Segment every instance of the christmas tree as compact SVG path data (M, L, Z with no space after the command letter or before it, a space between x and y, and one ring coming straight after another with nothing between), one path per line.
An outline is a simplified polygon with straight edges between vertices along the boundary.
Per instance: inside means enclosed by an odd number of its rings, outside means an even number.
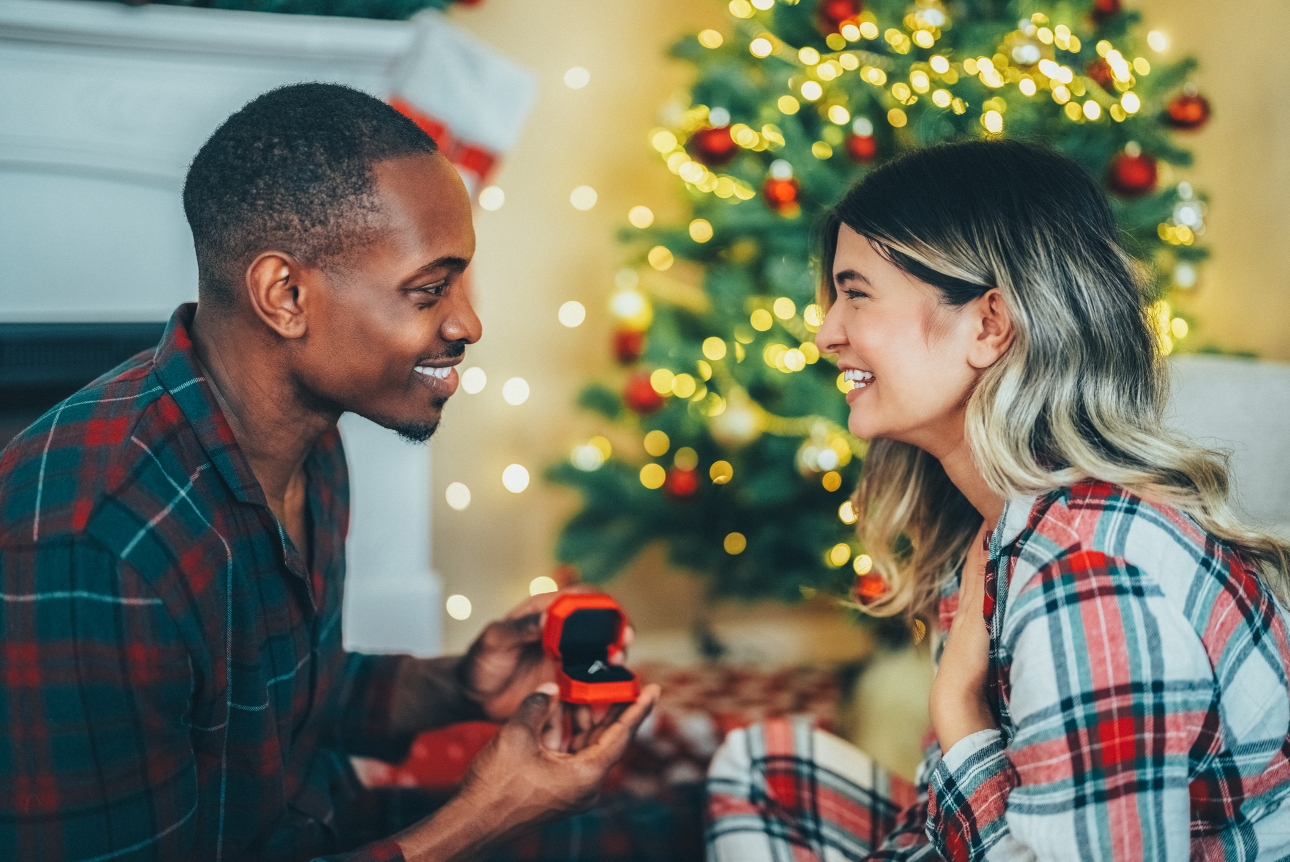
M666 542L671 562L706 577L710 595L791 600L820 591L869 598L884 586L852 532L856 516L848 499L861 469L866 445L848 434L840 373L812 344L821 319L811 255L816 217L874 165L911 149L964 138L1016 137L1045 142L1103 177L1129 250L1142 264L1166 353L1187 334L1188 322L1171 311L1170 293L1194 285L1204 225L1205 199L1177 174L1191 161L1177 134L1205 124L1210 106L1188 81L1194 61L1165 62L1165 39L1115 0L1052 3L991 0L730 0L728 32L708 30L680 39L672 53L697 71L688 99L669 107L648 140L683 187L693 217L680 225L655 225L649 209L636 207L623 234L631 264L620 272L610 306L619 326L612 344L624 377L587 385L580 402L613 422L615 429L574 449L571 461L551 467L549 478L580 490L584 504L559 536L556 555L591 583L609 579L650 542Z

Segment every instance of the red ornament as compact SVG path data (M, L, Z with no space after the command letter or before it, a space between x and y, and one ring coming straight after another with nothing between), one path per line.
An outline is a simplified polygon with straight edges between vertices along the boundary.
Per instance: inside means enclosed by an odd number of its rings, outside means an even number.
M1165 121L1169 126L1181 130L1196 130L1205 125L1210 118L1211 108L1207 99L1196 92L1186 91L1170 100L1166 108Z
M655 412L663 406L664 399L654 388L650 380L649 372L641 372L630 376L623 390L623 399L628 408L638 414L643 415Z
M1101 23L1119 14L1122 10L1121 0L1094 0L1092 14L1095 21Z
M781 215L790 216L800 211L798 200L800 185L795 177L781 178L767 177L762 189L763 197L770 208Z
M877 153L877 143L875 138L871 135L850 134L845 142L846 153L851 160L858 163L867 163L872 161Z
M613 336L613 348L615 357L620 364L628 365L637 361L642 356L645 340L645 333L639 330L622 328L616 331Z
M819 0L817 8L817 27L826 35L837 33L843 24L856 19L862 11L862 0Z
M1114 93L1114 75L1109 63L1100 56L1088 63L1085 70L1088 76L1101 86L1107 93Z
M854 589L854 594L857 602L863 605L869 605L883 596L887 591L887 583L882 576L873 571L857 577Z
M1157 163L1155 158L1145 153L1137 153L1121 152L1112 158L1108 170L1107 182L1111 189L1122 197L1138 197L1155 189L1158 177Z
M687 150L694 159L709 167L723 166L732 161L738 153L738 147L731 136L728 125L702 129L691 135L686 145Z
M673 467L667 471L664 483L664 489L668 496L677 501L688 501L699 491L700 483L697 471Z

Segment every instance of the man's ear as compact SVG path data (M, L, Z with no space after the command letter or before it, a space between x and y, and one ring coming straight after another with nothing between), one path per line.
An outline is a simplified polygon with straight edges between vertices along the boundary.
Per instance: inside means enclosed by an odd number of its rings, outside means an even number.
M974 317L973 340L969 347L968 363L978 369L988 368L1007 352L1015 336L1015 327L1009 310L1001 292L996 287L973 301L970 307Z
M262 253L253 260L246 271L246 286L249 300L254 313L276 333L283 338L300 338L307 332L306 308L308 297L308 279L301 263L290 254L270 251Z

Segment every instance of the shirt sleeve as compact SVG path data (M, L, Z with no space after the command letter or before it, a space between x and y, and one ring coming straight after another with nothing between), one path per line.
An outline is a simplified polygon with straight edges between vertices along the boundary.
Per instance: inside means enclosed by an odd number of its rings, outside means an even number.
M146 582L112 554L85 539L62 539L0 554L0 641L0 677L5 681L0 700L0 846L12 849L15 858L144 860L189 858L194 851L198 783L188 721L193 679L189 653L165 607Z
M347 656L346 679L340 713L341 733L346 751L353 755L371 757L394 763L406 759L412 740L412 734L397 732L393 719L396 689L403 664L413 659L400 655L371 655L351 653Z
M866 858L868 862L939 862L939 858L927 834L926 826L928 818L929 790L929 778L941 759L941 751L934 734L929 731L924 742L924 756L916 775L917 800L902 811L893 830L889 832L875 852Z
M1125 561L1087 550L1064 554L1026 579L1011 600L1002 637L1003 655L1010 657L1011 711L1016 734L1007 746L997 729L968 735L947 752L931 776L928 834L946 860L1187 860L1190 852L1189 754L1201 731L1214 695L1212 671L1198 636L1149 575Z
M462 722L488 720L482 708L465 696L458 674L461 655L426 659L407 656L382 656L351 653L349 657L349 683L342 712L343 739L350 754L373 757L393 763L406 759L413 740L418 733Z

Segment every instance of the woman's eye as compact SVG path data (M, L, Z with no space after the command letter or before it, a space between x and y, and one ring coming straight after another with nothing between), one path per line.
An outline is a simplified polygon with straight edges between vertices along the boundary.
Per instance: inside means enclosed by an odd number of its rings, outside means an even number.
M844 289L843 294L849 299L856 299L868 296L865 292L853 289Z

